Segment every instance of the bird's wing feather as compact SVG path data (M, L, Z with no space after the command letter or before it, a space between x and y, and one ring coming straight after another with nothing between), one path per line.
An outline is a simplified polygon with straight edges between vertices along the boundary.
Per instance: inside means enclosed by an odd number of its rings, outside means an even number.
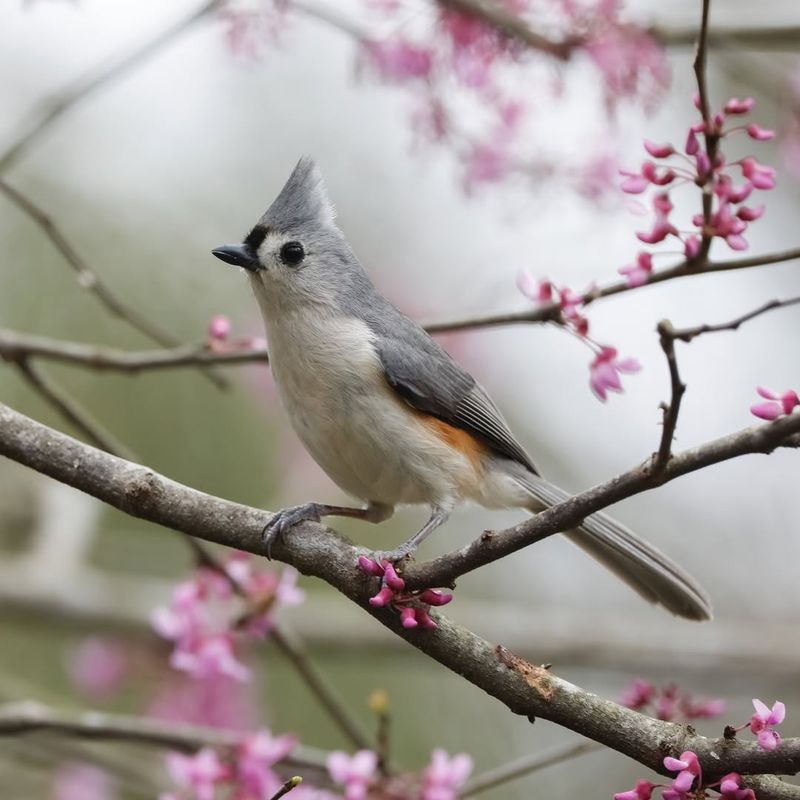
M534 473L538 474L530 458L514 437L498 409L485 390L436 343L419 328L409 341L385 335L377 337L376 346L388 385L413 408L428 413L453 426L468 431L497 453L518 462Z

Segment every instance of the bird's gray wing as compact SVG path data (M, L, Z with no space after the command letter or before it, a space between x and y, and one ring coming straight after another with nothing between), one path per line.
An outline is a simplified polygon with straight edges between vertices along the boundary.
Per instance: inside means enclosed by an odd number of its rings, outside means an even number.
M388 385L413 408L427 413L455 427L468 431L494 451L521 464L533 473L538 474L530 458L514 437L503 417L485 390L432 339L421 329L415 326L403 332L411 334L403 339L386 335L378 336L376 346Z

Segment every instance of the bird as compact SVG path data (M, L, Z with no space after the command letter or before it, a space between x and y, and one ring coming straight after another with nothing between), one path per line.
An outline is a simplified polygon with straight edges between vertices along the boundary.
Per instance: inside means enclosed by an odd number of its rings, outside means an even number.
M335 213L319 169L311 157L301 158L277 197L240 243L217 246L211 254L227 263L244 269L264 319L270 364L279 393L296 434L317 463L343 491L364 503L362 508L311 502L277 511L263 531L268 548L295 525L329 516L352 517L378 524L390 517L397 506L426 505L431 509L428 520L409 540L380 557L396 563L411 555L430 533L446 522L454 508L469 500L487 508L522 508L534 514L571 496L542 477L485 389L417 323L402 313L376 289L335 220ZM696 580L662 552L604 513L595 513L564 535L614 573L645 599L687 619L700 620L711 618L710 598Z

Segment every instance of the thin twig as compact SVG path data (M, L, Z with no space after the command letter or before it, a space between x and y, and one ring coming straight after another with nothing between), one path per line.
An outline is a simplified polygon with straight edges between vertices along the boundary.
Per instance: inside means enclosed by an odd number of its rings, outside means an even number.
M27 359L21 359L15 363L21 374L37 393L94 445L108 452L130 461L137 460L134 453L108 432L81 407L79 403L45 375Z
M232 749L240 744L243 736L242 732L212 727L97 711L65 712L31 701L18 701L0 705L0 737L40 731L49 731L87 739L97 739L107 741L123 741L188 752L194 752L205 746ZM281 763L291 767L325 770L326 754L319 750L298 745Z
M547 750L526 755L518 759L485 772L468 781L457 794L458 798L468 798L526 776L538 771L588 753L600 750L602 746L595 742L589 741L581 741L551 748Z
M279 800L282 798L302 783L302 778L299 776L294 776L286 781L274 795L269 800Z
M671 456L671 450L677 424L682 399L687 387L683 382L680 377L674 345L675 338L672 325L669 320L663 320L658 323L657 329L660 344L667 360L670 375L671 393L671 398L668 404L662 404L663 414L663 420L662 433L658 450L654 457L652 465L652 471L654 475L660 474L666 466Z
M219 5L219 0L210 0L192 12L109 65L92 71L44 103L26 127L24 131L0 157L0 174L7 172L48 128L63 115L98 90L112 83L140 65L176 39Z
M271 637L278 648L290 662L320 704L347 739L355 746L361 749L373 749L374 743L314 665L304 647L295 639L276 624L271 631Z
M782 300L772 300L759 307L728 322L716 324L704 324L694 327L679 329L671 329L670 335L672 339L688 342L703 334L727 331L736 331L743 324L772 310L800 304L800 296Z
M0 357L10 361L28 357L39 357L101 371L111 371L132 374L152 370L215 365L228 366L258 362L268 363L268 351L262 348L213 351L202 345L182 345L172 349L141 351L130 351L66 341L16 332L9 329L0 329ZM424 326L431 334L516 324L549 322L558 318L559 308L557 304L546 304L531 310L498 314L470 316L443 322L429 323ZM800 247L790 250L734 260L711 262L698 269L685 261L654 274L645 286L682 277L769 265L800 258ZM587 303L633 290L626 281L618 281L586 293L582 299Z

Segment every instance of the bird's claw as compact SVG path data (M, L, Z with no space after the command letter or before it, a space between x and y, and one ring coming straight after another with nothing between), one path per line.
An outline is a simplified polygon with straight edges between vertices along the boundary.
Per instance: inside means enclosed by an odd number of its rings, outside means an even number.
M272 547L276 541L283 541L286 533L297 524L309 521L319 522L321 517L317 503L308 503L303 505L286 508L276 512L262 530L262 540L266 548L266 558L271 561Z

